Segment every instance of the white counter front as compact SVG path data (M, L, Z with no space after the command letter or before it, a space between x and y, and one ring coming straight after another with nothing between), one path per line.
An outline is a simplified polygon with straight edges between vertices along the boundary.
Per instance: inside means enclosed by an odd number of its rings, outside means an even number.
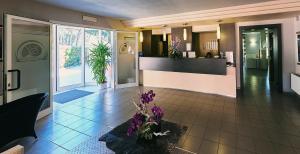
M236 97L236 74L235 67L227 67L227 75L220 75L204 74L190 73L174 72L160 71L144 70L142 71L143 75L143 85L146 86L153 87L168 88L185 90L199 92L221 95L231 97Z
M300 95L300 75L296 74L291 74L291 89L299 95Z

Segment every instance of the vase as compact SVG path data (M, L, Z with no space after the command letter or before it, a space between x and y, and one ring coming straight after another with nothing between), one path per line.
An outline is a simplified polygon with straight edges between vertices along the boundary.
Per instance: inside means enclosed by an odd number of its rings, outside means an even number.
M152 134L152 138L150 139L146 138L144 134L142 134L138 133L137 136L137 142L141 143L145 143L149 144L147 143L152 143L156 141L157 137L153 134ZM151 133L155 133L161 132L161 123L158 123L158 125L153 125L149 128L151 128Z

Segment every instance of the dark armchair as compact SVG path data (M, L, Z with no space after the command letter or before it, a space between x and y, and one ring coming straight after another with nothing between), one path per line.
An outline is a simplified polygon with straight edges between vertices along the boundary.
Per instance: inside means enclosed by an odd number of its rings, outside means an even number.
M38 93L40 94L36 94L25 97L11 102L4 105L0 106L0 147L4 146L10 142L15 140L16 139L23 137L31 136L37 138L34 128L36 120L42 104L48 95L44 93Z

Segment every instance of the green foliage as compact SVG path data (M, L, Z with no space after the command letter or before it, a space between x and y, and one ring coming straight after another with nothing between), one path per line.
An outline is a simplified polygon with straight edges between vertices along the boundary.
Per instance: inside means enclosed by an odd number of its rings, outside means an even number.
M81 64L81 47L74 47L67 49L67 51L65 53L65 59L66 57L65 61L64 66L66 68L78 66Z
M92 70L93 74L93 79L95 79L98 85L99 84L103 83L106 81L105 72L110 64L111 56L110 48L109 48L108 44L106 44L102 42L101 42L94 46L94 48L90 50L90 54L88 59L88 63Z
M148 124L146 123L142 125L138 132L138 135L142 138L146 139L147 140L151 140L153 137L153 130L152 126L155 124Z

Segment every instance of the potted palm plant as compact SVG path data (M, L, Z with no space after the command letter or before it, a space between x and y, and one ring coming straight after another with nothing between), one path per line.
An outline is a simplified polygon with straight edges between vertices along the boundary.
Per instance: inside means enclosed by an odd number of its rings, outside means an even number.
M92 70L93 75L93 79L96 80L97 84L99 85L106 82L106 79L105 72L110 64L111 57L111 53L110 48L108 45L108 43L100 42L93 48L90 50L90 54L88 59L88 63Z

